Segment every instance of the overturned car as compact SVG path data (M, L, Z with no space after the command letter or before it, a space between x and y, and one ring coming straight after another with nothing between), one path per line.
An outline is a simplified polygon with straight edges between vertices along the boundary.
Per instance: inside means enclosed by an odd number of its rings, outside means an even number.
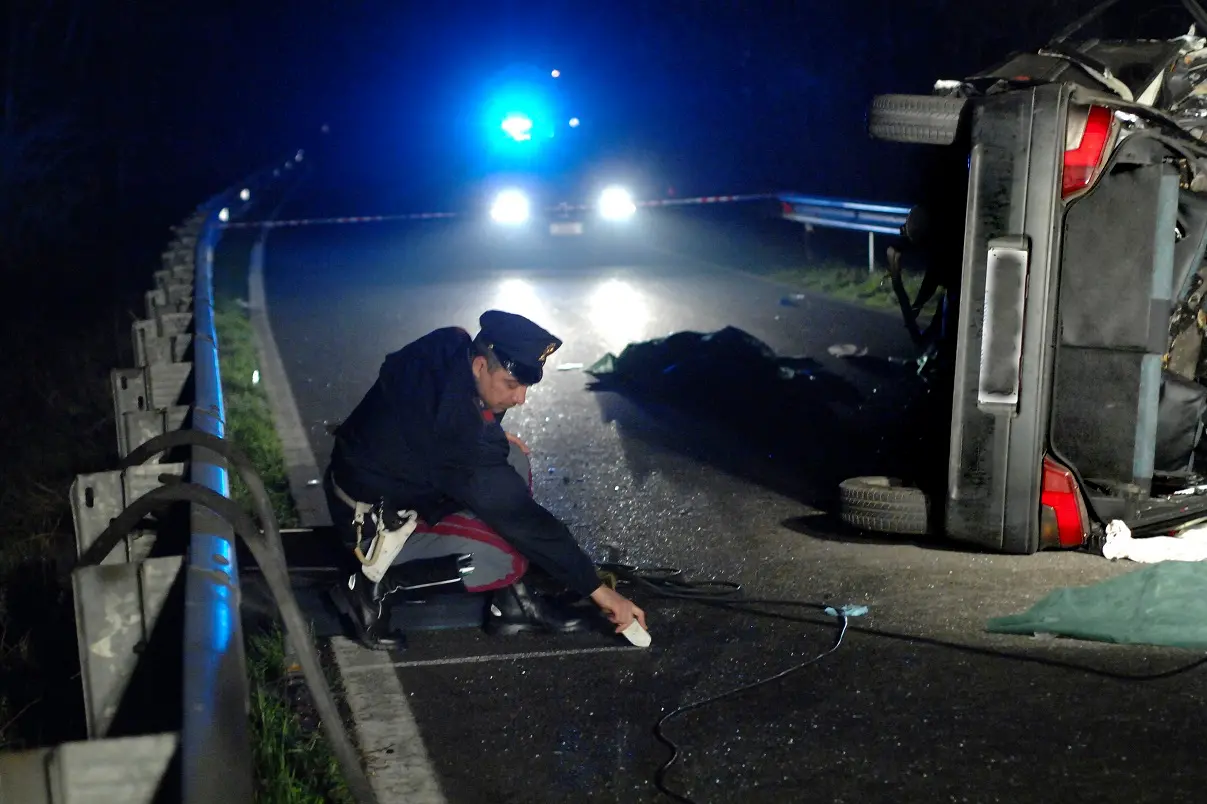
M1207 15L1196 1L1184 0L1180 36L1151 40L1074 39L1116 2L1103 3L1039 51L1016 54L992 69L961 80L937 82L932 96L888 95L874 98L867 123L875 139L944 147L959 157L961 179L948 185L956 202L945 209L948 246L931 250L934 271L947 291L946 320L938 330L950 419L944 426L944 459L912 489L857 480L844 484L845 512L851 522L915 522L920 500L930 512L931 528L953 539L1011 553L1092 546L1109 520L1122 519L1138 534L1170 531L1207 515L1207 450L1200 448L1207 401L1207 263L1207 38Z

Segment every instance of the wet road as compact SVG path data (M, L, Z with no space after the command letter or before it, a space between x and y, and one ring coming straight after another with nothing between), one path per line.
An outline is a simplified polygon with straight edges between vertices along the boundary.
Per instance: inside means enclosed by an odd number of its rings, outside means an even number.
M998 636L982 632L985 618L1021 610L1056 587L1090 582L1131 568L1086 555L993 556L932 544L870 540L837 533L810 505L819 466L857 467L868 445L833 437L834 420L782 412L796 448L786 456L723 425L588 388L590 377L558 365L591 362L624 344L681 330L740 326L782 354L811 355L852 382L869 404L856 428L892 418L892 383L824 354L830 344L849 341L880 355L907 353L902 330L892 317L813 297L784 305L785 289L731 269L784 254L763 241L680 217L655 223L632 243L580 242L501 247L470 223L282 230L269 239L267 278L272 324L299 408L321 465L331 447L324 423L342 419L372 382L384 354L436 327L455 323L475 332L479 312L495 306L530 315L565 340L543 382L504 423L534 448L538 498L565 520L597 559L612 544L630 564L680 567L691 577L739 580L752 595L866 604L871 613L852 624L919 638L894 638L851 631L833 656L769 684L674 719L664 729L683 752L665 782L697 802L894 801L1193 801L1205 781L1202 672L1142 683L1026 660L1037 658L1117 673L1148 674L1194 660L1185 652ZM501 646L472 631L416 634L408 651L392 658L447 802L661 801L651 779L669 752L651 733L657 718L678 706L778 673L831 647L835 624L806 611L791 613L809 621L761 617L634 595L646 609L654 641L649 651L556 652L617 646L606 637L522 638ZM525 659L465 661L502 652L536 652ZM921 638L975 647L983 652L935 644Z

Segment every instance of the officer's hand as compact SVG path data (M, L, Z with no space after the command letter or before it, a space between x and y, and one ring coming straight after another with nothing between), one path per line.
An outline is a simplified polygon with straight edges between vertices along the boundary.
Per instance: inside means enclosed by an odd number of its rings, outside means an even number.
M609 620L616 625L616 633L620 633L636 619L642 627L648 631L646 624L644 611L622 595L606 585L601 585L590 596L592 600L605 614Z

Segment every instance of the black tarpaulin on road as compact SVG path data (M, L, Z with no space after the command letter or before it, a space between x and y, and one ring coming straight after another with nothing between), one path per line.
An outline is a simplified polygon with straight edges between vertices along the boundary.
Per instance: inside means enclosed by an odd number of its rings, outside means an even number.
M760 407L766 402L792 395L802 402L820 403L857 404L862 398L850 383L827 371L814 359L807 357L780 357L768 345L743 330L730 326L711 333L683 331L658 339L630 344L618 356L608 353L586 371L600 380L683 402L694 408L727 408L732 404Z
M816 502L823 505L842 478L870 472L906 472L916 461L917 447L901 448L910 438L909 426L901 423L901 408L882 409L896 394L878 393L875 408L855 384L808 356L779 356L767 344L739 328L727 327L710 333L682 331L654 340L629 344L619 355L607 354L585 371L596 379L590 390L618 393L660 419L669 408L698 418L699 423L741 437L749 449L778 470L806 476L810 487L825 490ZM881 361L876 363L880 380L903 390L908 384L911 369ZM691 452L710 437L698 430L695 437L671 446ZM879 374L887 368L899 375L892 380ZM640 427L643 439L653 437Z

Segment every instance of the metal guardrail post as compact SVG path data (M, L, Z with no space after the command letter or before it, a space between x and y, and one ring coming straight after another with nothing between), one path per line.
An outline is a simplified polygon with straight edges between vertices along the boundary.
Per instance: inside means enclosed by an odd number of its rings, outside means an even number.
M185 527L172 513L182 504L154 516L120 541L99 564L74 568L72 578L88 740L25 751L0 753L0 800L47 804L86 800L98 804L148 804L158 802L249 804L254 799L248 716L249 704L234 537L230 525L201 505L189 505ZM186 427L223 437L225 416L213 311L213 253L219 237L218 207L238 186L175 227L152 290L146 294L146 318L131 325L137 367L111 371L118 454L123 457L152 437ZM207 450L194 447L187 462L162 455L139 467L77 476L70 492L78 555L82 555L116 516L173 474L229 497L229 478L225 460Z
M179 624L183 534L171 527L172 511L168 509L124 537L97 565L76 567L72 574L84 706L88 739L45 748L0 754L0 798L36 804L86 800L100 804L143 804L162 799L165 785L178 778L177 761L181 751L179 727ZM155 278L155 288L146 295L148 319L134 323L132 333L139 358L135 369L115 369L111 374L118 452L122 456L155 435L184 426L193 400L187 391L192 368L184 349L192 316L193 250L204 221L199 213L174 230L174 239ZM160 475L184 475L184 463L167 461L163 455L144 466L77 476L70 493L78 556L88 549L110 522L134 501L161 484Z
M250 707L234 536L231 525L202 505L177 502L146 517L105 555L72 570L87 739L33 750L0 753L0 802L31 804L144 804L174 802L189 804L251 804L254 790L249 724ZM151 439L172 430L191 429L221 438L225 436L225 413L214 315L213 256L230 209L247 210L252 187L260 191L270 180L267 168L216 197L175 228L150 291L145 294L146 317L131 326L136 366L110 372L118 453L122 458ZM173 449L135 467L77 476L70 491L78 557L84 555L114 520L142 496L180 477L225 497L231 496L227 462L210 450L194 446L185 461ZM303 158L299 150L286 167ZM187 505L188 517L174 516Z

